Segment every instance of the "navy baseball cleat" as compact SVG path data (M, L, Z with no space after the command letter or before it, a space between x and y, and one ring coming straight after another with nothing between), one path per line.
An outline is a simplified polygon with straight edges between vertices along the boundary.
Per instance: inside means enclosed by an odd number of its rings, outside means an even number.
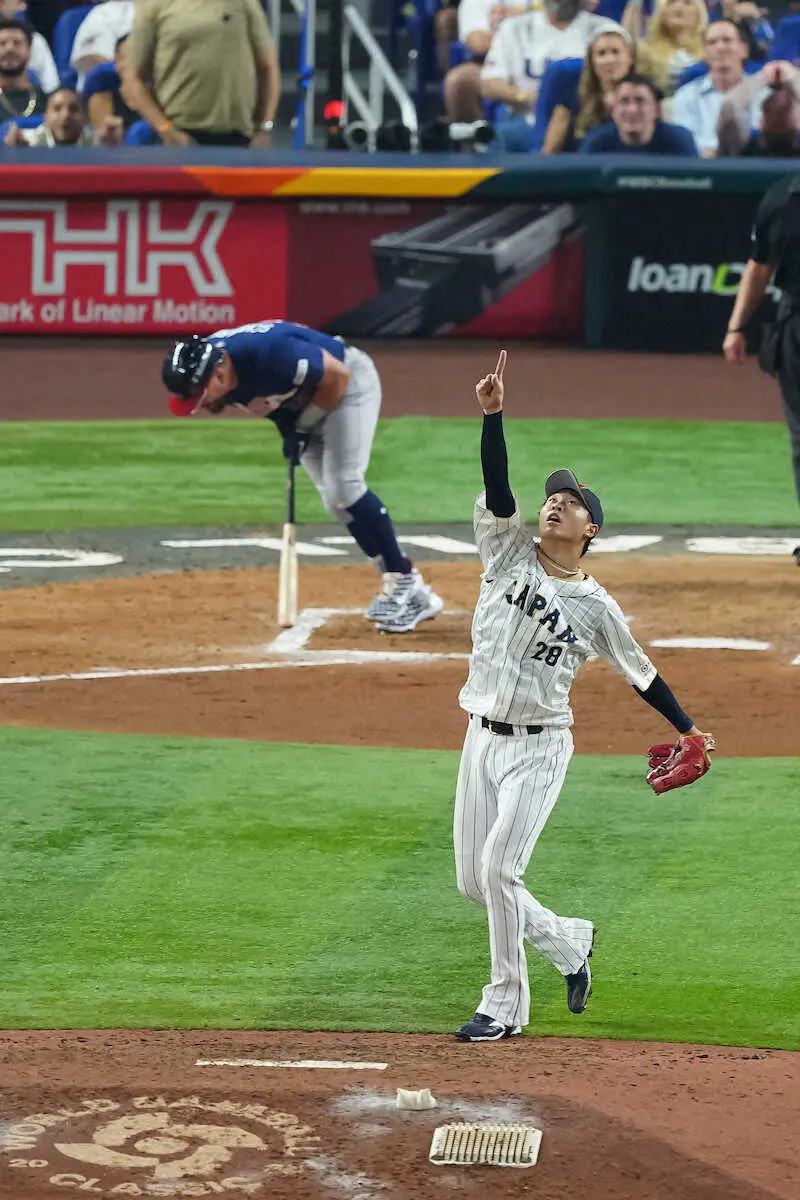
M586 959L580 969L576 972L565 976L568 1008L572 1013L579 1014L584 1011L591 993L591 974L589 963L592 953L596 932L593 928L592 943Z
M455 1033L456 1040L463 1042L484 1042L501 1040L519 1035L521 1031L521 1026L507 1026L485 1014L477 1012L469 1022L460 1027Z

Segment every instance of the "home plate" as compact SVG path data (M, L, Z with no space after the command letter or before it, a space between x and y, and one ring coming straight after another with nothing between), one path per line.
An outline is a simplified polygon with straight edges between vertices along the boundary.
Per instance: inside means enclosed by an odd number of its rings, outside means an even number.
M385 1070L388 1063L324 1060L280 1060L234 1059L210 1060L198 1059L194 1065L205 1067L247 1067L270 1068L322 1069L345 1070Z
M522 1124L483 1124L454 1123L435 1128L429 1155L430 1161L437 1165L454 1165L463 1166L480 1164L517 1167L530 1167L536 1164L543 1132L535 1127Z

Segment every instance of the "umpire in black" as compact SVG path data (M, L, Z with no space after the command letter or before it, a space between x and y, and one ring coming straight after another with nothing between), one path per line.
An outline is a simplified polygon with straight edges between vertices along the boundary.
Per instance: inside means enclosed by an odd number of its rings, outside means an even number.
M759 306L774 273L775 286L782 291L775 322L764 325L759 356L760 368L779 380L790 437L795 486L800 504L800 172L778 182L766 192L757 211L752 233L750 255L739 289L723 345L723 351L727 362L743 364L746 356L745 328ZM800 567L800 544L793 551Z

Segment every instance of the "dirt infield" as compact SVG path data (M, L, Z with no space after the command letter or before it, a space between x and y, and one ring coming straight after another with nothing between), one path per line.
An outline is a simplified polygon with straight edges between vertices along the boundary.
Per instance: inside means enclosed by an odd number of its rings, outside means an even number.
M426 575L445 598L446 614L405 637L380 636L356 611L369 601L376 577L369 568L346 566L302 567L301 606L331 610L301 644L295 639L275 647L276 570L210 571L21 588L4 593L3 671L0 686L0 722L8 725L290 741L304 735L317 743L459 748L465 721L456 699L467 670L470 616L480 573L475 561L427 564ZM715 637L766 645L767 650L652 647L650 653L698 723L715 731L722 752L756 756L796 754L796 714L800 706L800 666L792 664L800 650L795 619L797 568L792 559L673 556L666 558L598 558L593 570L623 605L642 644L663 639ZM573 691L578 752L639 753L664 732L663 722L604 664L595 662L580 674ZM10 684L14 677L75 675L89 672L99 677ZM297 720L297 713L314 714L313 727ZM763 598L768 591L772 602L765 616Z
M251 1196L283 1200L382 1200L438 1200L443 1194L497 1200L524 1195L550 1200L794 1200L800 1167L796 1128L800 1057L782 1052L556 1039L525 1039L484 1046L461 1046L448 1037L339 1034L90 1031L0 1034L5 1083L0 1088L0 1196L20 1200L45 1200L57 1196ZM433 1129L452 1120L526 1123L544 1130L538 1166L529 1170L432 1166L427 1160ZM385 1063L385 1069L199 1067L197 1059ZM396 1088L430 1088L439 1106L427 1112L399 1111L395 1105Z
M510 345L506 377L515 417L626 417L761 421L782 421L783 413L777 385L762 374L752 360L743 368L729 368L720 357L708 355L643 355L533 347L527 343ZM160 381L160 365L169 339L107 339L0 337L4 385L0 399L0 419L69 420L167 417L166 396ZM474 416L474 382L495 364L496 344L479 342L394 342L362 343L378 364L384 391L383 415Z
M67 1196L252 1196L259 1200L436 1200L443 1196L577 1200L796 1200L799 1174L800 1056L776 1051L531 1038L487 1046L460 1046L450 1037L351 1033L123 1031L0 1031L0 1199L47 1200ZM446 614L408 637L381 637L359 615L376 585L373 571L353 565L301 566L302 624L283 635L275 625L276 570L209 570L18 587L4 591L0 647L0 725L103 731L445 749L460 747L465 721L456 699L467 670L470 612L479 585L476 561L426 563L425 574L446 599ZM670 554L663 557L596 555L590 568L621 602L640 640L699 724L716 732L720 755L795 755L800 704L800 648L796 618L797 568L791 559ZM517 416L782 420L778 391L752 364L735 372L713 357L626 356L512 346L508 375ZM162 341L2 339L4 382L0 419L91 419L166 416L159 374ZM494 346L394 344L372 345L385 386L384 415L474 415L473 381L493 363ZM665 734L665 724L605 664L594 662L581 673L573 692L578 752L638 754ZM433 1167L427 1158L433 1128L450 1120L525 1122L545 1131L539 1164L530 1171ZM197 1066L197 1058L384 1063L384 1069ZM440 1103L434 1112L400 1112L395 1105L396 1088L430 1088ZM649 647L652 641L692 638L736 640L735 648ZM602 1000L603 960L597 953L595 1001Z

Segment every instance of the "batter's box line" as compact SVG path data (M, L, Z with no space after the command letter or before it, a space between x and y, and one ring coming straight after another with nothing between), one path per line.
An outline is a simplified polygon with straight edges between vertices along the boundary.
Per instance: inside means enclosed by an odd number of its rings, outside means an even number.
M299 614L294 626L284 630L272 641L263 648L265 654L294 654L304 649L313 633L324 626L333 618L343 616L364 616L364 610L360 608L312 608L304 608ZM440 615L462 615L471 616L470 610L446 610Z

